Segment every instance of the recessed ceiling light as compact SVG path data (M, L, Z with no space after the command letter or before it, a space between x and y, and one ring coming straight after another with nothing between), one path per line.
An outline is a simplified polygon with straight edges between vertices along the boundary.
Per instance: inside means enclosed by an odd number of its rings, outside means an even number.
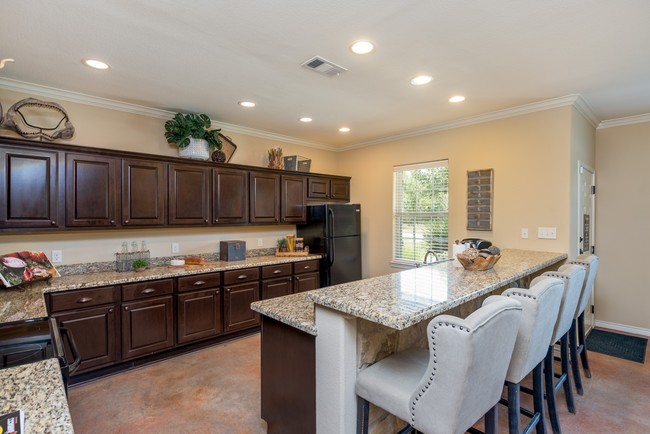
M82 63L92 68L102 70L106 70L110 68L110 66L104 62L94 59L82 59Z
M458 96L454 96L449 99L449 102L455 103L464 101L465 99L465 97L460 95L456 95Z
M298 119L301 120L299 121L306 123L312 122L313 119L309 117L302 117Z
M250 108L254 107L257 105L253 102L247 101L240 101L238 104L243 107Z
M413 78L410 82L413 85L423 85L427 84L433 80L433 77L428 75L421 75Z
M346 127L341 127L340 129L339 127L339 132L344 132L342 133L350 132L350 128Z
M374 49L374 44L368 41L356 41L351 47L351 49L354 53L359 54L366 54L370 52Z

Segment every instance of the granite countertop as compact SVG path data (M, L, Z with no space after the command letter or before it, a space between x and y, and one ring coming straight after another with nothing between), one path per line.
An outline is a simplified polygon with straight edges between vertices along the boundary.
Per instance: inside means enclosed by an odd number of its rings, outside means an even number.
M377 323L394 329L401 330L433 317L463 303L511 283L521 278L559 262L567 258L567 254L508 249L503 249L500 261L489 271L467 271L460 267L456 267L452 261L437 263L429 266L333 286L310 292L307 297L316 304Z
M22 409L25 416L25 433L74 433L70 414L68 408L58 359L52 358L29 364L0 370L0 385L2 392L2 398L0 402L0 413L2 414Z
M315 336L317 332L314 317L314 304L318 304L399 330L403 329L446 311L465 302L504 286L530 274L550 266L567 258L566 254L559 253L504 249L500 260L491 271L466 271L461 267L454 266L452 262L441 262L433 265L296 294L255 302L250 306L253 310Z
M213 272L232 270L285 263L297 262L321 258L321 255L314 254L307 256L285 257L266 256L250 257L240 261L219 261L207 262L203 265L188 265L181 267L173 267L167 266L150 268L142 272L101 272L64 276L46 281L36 282L23 288L16 288L0 289L0 323L47 316L43 294L47 292L54 292L108 285L113 285Z
M255 311L289 325L314 336L318 335L317 334L314 317L314 301L308 300L307 295L319 290L309 291L255 302L251 304L251 308Z

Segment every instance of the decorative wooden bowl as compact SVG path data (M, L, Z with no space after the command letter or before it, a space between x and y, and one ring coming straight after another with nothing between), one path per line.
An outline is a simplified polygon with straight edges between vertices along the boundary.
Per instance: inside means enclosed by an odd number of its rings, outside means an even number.
M466 257L463 253L458 253L456 256L458 260L464 268L465 270L476 271L483 271L491 269L498 261L502 255L494 255L484 258L480 256L474 259L470 259Z

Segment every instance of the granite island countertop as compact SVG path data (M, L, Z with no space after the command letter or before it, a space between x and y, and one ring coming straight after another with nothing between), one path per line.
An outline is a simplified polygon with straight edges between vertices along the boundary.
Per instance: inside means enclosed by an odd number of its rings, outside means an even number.
M47 316L47 311L43 294L49 292L55 292L109 285L114 285L190 275L247 268L285 263L299 262L309 260L320 259L321 255L314 254L307 256L285 257L266 256L250 257L240 261L217 261L207 262L203 265L188 265L181 267L175 267L167 266L150 268L142 272L101 272L63 276L49 281L35 282L23 288L6 288L0 289L0 323Z
M58 359L52 358L42 361L0 370L0 387L2 391L2 398L0 402L0 415L22 409L25 417L25 433L73 433L74 431L65 393Z
M524 277L565 260L568 255L561 253L503 249L500 261L489 271L467 271L450 261L436 263L432 265L306 292L253 303L253 310L313 335L318 335L314 320L314 303L395 329L401 330L445 312L470 300L512 283Z

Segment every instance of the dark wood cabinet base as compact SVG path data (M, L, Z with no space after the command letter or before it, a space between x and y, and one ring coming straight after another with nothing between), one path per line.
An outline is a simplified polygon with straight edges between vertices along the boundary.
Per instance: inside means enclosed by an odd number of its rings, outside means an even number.
M316 432L316 390L315 355L315 336L306 333L262 315L261 362L261 416L268 424L268 434L285 433L300 433L307 434Z

